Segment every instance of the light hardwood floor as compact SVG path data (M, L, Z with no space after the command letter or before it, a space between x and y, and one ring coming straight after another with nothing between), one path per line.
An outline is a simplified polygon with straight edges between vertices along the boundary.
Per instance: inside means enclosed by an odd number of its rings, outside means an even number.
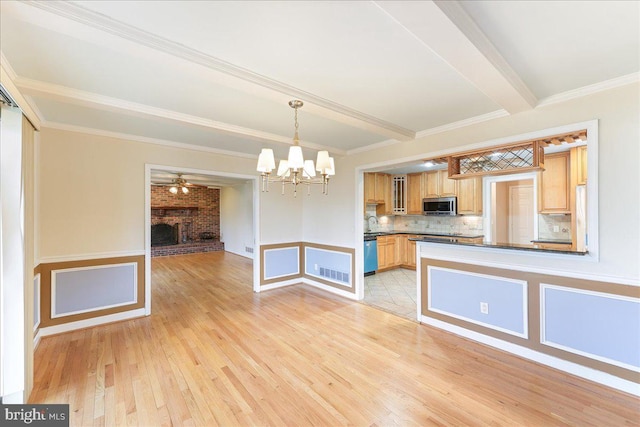
M248 425L301 426L306 425L334 426L341 425L371 426L486 425L548 426L552 425L603 426L639 425L639 400L633 397L356 302L352 302L303 285L293 286L256 294L251 289L252 261L227 253L206 253L153 259L153 314L149 317L43 338L35 354L35 386L30 403L70 403L71 425L145 425L243 426Z

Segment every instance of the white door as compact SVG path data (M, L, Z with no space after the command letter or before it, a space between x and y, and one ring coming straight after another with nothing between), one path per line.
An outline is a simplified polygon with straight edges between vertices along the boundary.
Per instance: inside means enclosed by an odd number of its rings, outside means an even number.
M533 189L533 185L519 185L509 187L509 243L522 244L530 244L534 237L534 216Z

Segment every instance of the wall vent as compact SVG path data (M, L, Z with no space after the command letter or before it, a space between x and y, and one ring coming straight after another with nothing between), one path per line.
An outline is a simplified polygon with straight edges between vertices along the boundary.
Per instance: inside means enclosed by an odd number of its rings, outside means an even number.
M251 247L245 247L245 252L249 253L253 253L253 248Z
M323 267L319 267L319 275L328 279L344 283L349 283L349 273L330 269Z

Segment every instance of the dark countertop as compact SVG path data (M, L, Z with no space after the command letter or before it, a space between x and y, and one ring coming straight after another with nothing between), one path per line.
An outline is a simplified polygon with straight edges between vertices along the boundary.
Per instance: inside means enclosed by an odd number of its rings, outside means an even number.
M531 240L532 243L540 243L559 244L572 244L571 240L551 239L538 239L534 240Z
M422 237L420 238L411 238L408 240L413 240L417 242L423 242L434 243L449 244L465 246L470 246L503 249L507 249L538 252L555 253L575 255L584 255L589 252L581 252L569 250L550 249L540 248L536 245L528 245L505 243L474 243L463 241L459 241L455 236L448 239Z
M446 233L424 232L400 231L393 231L391 232L365 232L364 235L365 238L369 237L373 237L389 235L405 234L406 235L435 236L447 237L464 238L481 238L485 235L468 235L460 233Z

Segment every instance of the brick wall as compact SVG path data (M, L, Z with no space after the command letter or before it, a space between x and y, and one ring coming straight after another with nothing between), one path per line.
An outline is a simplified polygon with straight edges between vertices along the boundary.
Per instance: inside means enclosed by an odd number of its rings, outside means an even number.
M190 187L188 194L179 193L173 194L169 192L169 187L161 186L151 186L151 224L166 223L172 225L177 223L181 225L179 238L181 243L185 231L188 240L199 240L201 232L208 232L213 234L215 240L219 240L220 236L220 190L196 187ZM161 210L162 207L198 208L197 209Z

